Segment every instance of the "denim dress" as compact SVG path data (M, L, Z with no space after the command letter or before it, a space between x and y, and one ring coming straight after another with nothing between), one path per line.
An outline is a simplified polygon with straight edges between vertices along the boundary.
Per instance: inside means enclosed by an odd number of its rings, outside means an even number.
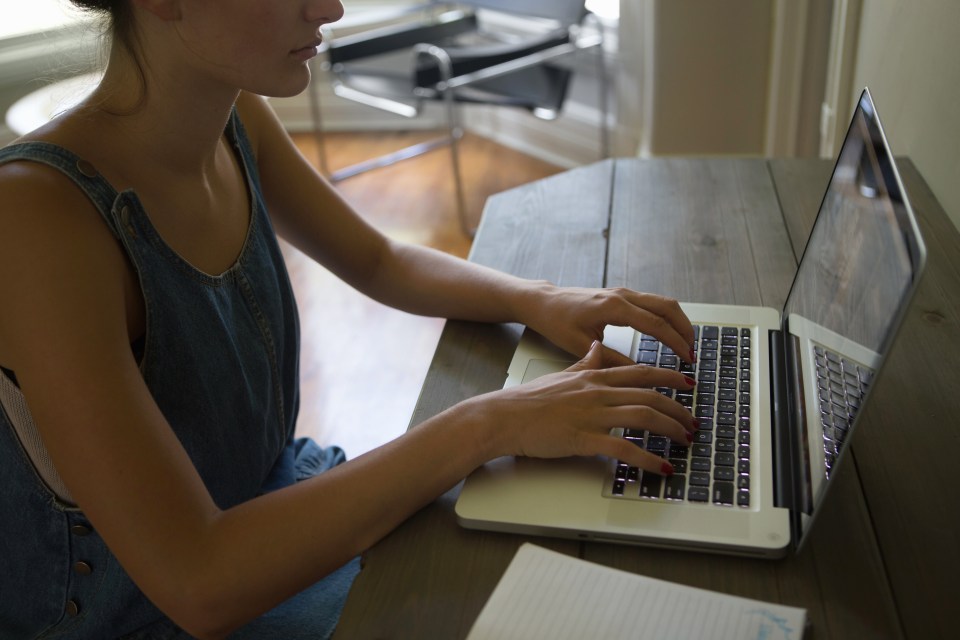
M168 246L155 229L133 190L119 193L91 165L60 146L42 142L27 142L0 149L0 164L16 160L38 162L58 169L89 197L124 250L139 279L146 307L146 332L138 362L147 387L188 454L217 505L223 510L323 471L343 460L342 450L321 448L311 440L293 439L298 405L299 325L295 301L281 252L264 204L256 164L248 140L234 110L226 133L244 170L252 207L247 237L236 263L221 275L208 275L193 267ZM139 591L80 509L60 498L42 478L13 426L11 406L0 409L0 639L38 638L188 638ZM236 633L235 638L324 638L331 634L359 564L355 560ZM9 388L16 372L0 372Z

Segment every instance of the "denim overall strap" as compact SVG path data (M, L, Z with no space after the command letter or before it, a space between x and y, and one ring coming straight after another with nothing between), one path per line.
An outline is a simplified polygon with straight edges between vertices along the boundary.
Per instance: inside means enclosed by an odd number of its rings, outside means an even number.
M120 237L118 216L115 215L116 203L119 195L110 183L102 177L93 165L67 149L51 143L39 141L32 141L16 144L0 149L0 165L14 161L29 161L41 163L57 169L79 187L96 207L115 236Z

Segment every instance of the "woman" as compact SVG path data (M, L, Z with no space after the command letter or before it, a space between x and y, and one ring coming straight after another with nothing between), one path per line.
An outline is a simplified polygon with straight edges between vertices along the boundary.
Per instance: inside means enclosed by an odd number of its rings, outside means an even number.
M306 88L322 25L342 17L340 0L74 0L75 4L108 14L113 44L102 83L84 103L0 152L0 366L0 482L4 488L0 620L5 636L74 638L139 637L323 637L332 631L362 551L484 462L501 455L540 456L607 455L657 473L670 473L670 464L608 434L613 426L647 428L685 444L696 426L688 411L648 387L690 388L693 381L675 372L628 365L597 343L606 324L629 325L650 333L691 359L692 328L675 301L634 292L563 289L504 275L430 250L394 243L366 224L300 156L261 96L290 96ZM479 321L524 323L583 359L565 372L460 403L379 449L342 465L339 451L292 439L297 406L298 318L274 231L373 299L415 313Z

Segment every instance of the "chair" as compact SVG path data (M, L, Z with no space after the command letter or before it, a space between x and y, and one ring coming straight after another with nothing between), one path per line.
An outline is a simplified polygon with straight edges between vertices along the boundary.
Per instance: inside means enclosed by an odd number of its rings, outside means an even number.
M310 96L312 118L320 155L321 169L335 182L418 155L447 144L450 148L459 220L464 233L473 236L474 230L467 220L457 141L463 136L457 105L467 103L524 108L540 119L555 120L562 108L573 71L555 63L558 59L586 49L596 49L600 68L602 124L600 133L602 156L608 156L607 121L607 79L602 52L602 28L597 20L592 30L587 22L594 17L585 10L584 0L480 0L451 3L434 1L399 12L391 25L337 38L328 31L321 64L331 74L333 91L339 97L413 119L419 115L427 102L443 103L446 133L442 137L333 172L327 169L319 93L315 83L311 83ZM499 13L527 19L522 33L491 32L486 22Z

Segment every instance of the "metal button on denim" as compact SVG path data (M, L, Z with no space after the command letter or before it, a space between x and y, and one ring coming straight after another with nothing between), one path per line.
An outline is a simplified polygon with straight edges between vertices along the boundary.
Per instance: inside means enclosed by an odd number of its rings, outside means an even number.
M91 534L91 530L88 526L77 524L79 525L73 525L70 529L71 533L77 536L85 536Z
M78 603L73 600L68 600L66 604L66 613L71 617L76 617L79 613L79 607Z
M92 567L88 563L83 561L79 561L74 564L74 568L75 572L81 575L90 575L92 572Z
M90 162L81 159L77 161L76 166L78 171L83 175L89 178L94 178L98 176L98 172L94 166Z

